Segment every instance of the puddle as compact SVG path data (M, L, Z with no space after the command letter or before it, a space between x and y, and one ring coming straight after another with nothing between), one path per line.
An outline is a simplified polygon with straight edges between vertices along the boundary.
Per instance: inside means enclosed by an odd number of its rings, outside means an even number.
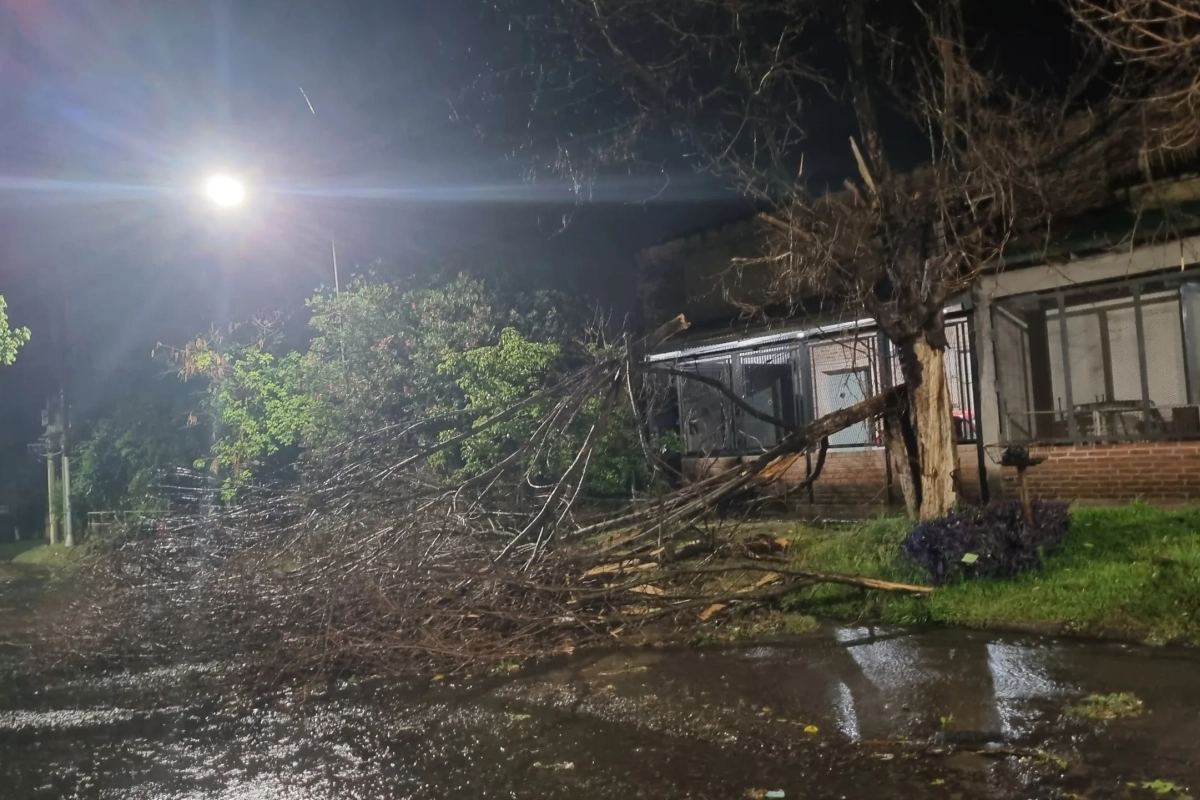
M369 684L348 686L312 697L288 690L253 699L218 687L214 667L45 682L27 678L0 692L0 797L159 800L290 798L739 798L781 790L787 798L1135 797L1128 785L1159 780L1196 791L1200 761L1200 660L1191 652L951 631L840 629L799 643L724 650L647 650L575 657L501 679L413 686ZM1137 719L1094 724L1063 716L1062 709L1090 693L1134 692L1148 711Z

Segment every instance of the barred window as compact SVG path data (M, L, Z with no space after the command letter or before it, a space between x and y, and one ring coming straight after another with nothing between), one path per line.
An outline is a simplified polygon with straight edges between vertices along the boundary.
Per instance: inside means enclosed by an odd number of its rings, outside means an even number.
M897 358L876 328L862 328L833 338L811 338L676 361L678 369L715 380L750 407L782 424L764 420L733 403L728 396L707 383L682 377L677 381L680 429L687 452L692 455L758 454L777 445L791 428L861 402L902 379ZM946 373L954 409L954 421L959 441L974 440L976 427L969 323L964 319L947 321ZM882 427L874 420L867 420L848 427L830 437L831 447L866 447L882 445Z
M681 432L687 452L695 454L717 454L731 450L731 435L732 405L728 398L713 386L700 381L681 378L679 387ZM726 387L731 386L731 360L727 358L681 364L680 368L719 381Z
M797 388L793 363L793 352L785 348L772 351L747 353L740 356L739 360L742 372L740 396L753 408L763 414L777 419L793 427L798 423ZM737 415L739 444L748 451L767 450L779 443L787 431L773 424L739 410Z
M997 391L1001 415L1001 434L1007 442L1114 441L1200 436L1200 408L1197 404L1194 369L1189 369L1189 358L1195 359L1198 342L1185 334L1185 322L1195 297L1187 282L1193 275L1159 277L1005 299L995 305L994 314Z

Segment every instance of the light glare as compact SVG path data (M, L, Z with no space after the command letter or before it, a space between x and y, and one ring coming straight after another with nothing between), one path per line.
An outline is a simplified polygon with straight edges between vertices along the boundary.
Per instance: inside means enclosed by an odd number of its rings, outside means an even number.
M228 175L214 175L208 179L205 189L208 197L219 206L230 207L239 205L245 197L245 188L241 181Z

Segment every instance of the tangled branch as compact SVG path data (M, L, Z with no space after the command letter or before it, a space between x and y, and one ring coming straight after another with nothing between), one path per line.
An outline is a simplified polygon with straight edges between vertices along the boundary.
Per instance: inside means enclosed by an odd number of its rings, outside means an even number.
M591 456L616 404L633 397L626 369L643 370L638 355L687 325L680 317L650 337L580 370L552 392L554 403L537 434L514 456L473 480L451 483L427 463L436 446L397 454L393 430L361 437L353 461L308 475L301 486L266 487L210 516L181 514L125 536L93 563L70 624L51 633L48 652L61 659L90 658L120 664L146 664L185 660L237 662L257 681L348 672L383 674L476 669L505 658L527 658L617 637L635 637L697 623L697 608L747 609L821 582L919 595L928 589L865 578L797 570L743 542L722 506L745 490L763 490L779 477L769 466L819 444L841 429L884 412L903 390L893 390L788 432L777 446L741 468L630 502L616 512L603 513L581 501ZM534 487L522 465L536 459L584 404L598 399L605 404L603 412L554 483Z

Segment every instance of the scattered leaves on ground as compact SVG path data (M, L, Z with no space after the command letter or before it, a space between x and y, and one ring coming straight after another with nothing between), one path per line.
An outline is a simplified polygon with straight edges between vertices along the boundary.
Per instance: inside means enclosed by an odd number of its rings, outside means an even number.
M1147 790L1161 796L1173 795L1179 798L1190 798L1190 795L1185 794L1182 787L1170 781L1156 779L1149 781L1144 781L1140 784L1140 788ZM1137 784L1130 783L1129 786L1136 788Z
M1088 696L1079 704L1067 708L1068 713L1073 716L1099 720L1108 720L1139 717L1144 711L1143 702L1133 693L1124 692L1109 694L1093 694Z

